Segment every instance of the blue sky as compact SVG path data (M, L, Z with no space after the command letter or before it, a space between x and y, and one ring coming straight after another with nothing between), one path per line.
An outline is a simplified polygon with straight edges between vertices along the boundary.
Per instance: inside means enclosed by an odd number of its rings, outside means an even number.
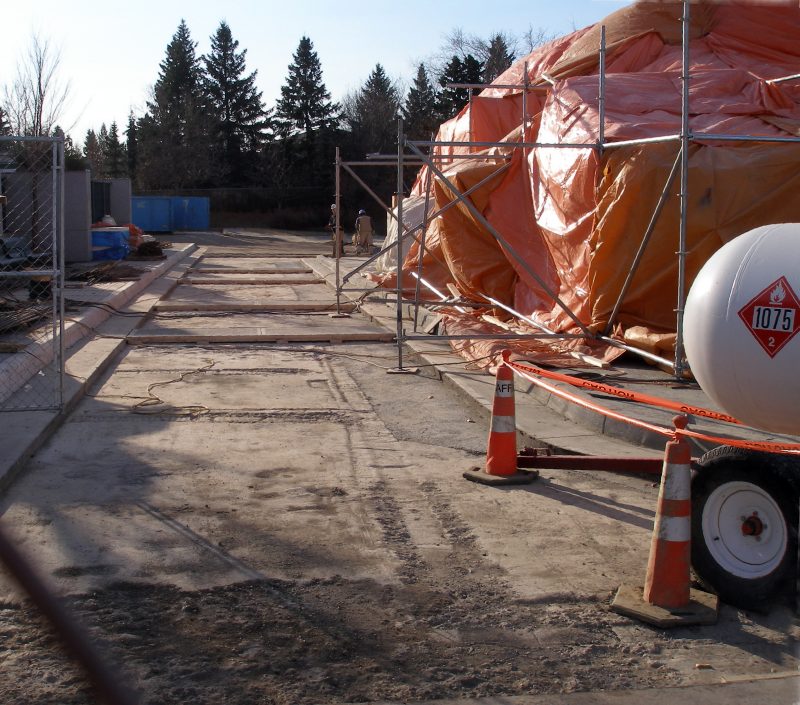
M0 86L6 85L15 75L17 62L29 44L34 31L61 51L60 79L70 81L70 99L61 122L79 143L88 129L116 120L122 131L132 108L137 115L144 112L148 91L157 78L166 47L183 17L201 54L209 50L209 38L223 19L230 25L234 37L247 52L248 71L258 70L257 83L269 108L274 104L301 36L310 36L322 64L324 80L335 101L361 86L376 63L381 63L390 76L411 83L418 62L432 56L442 45L444 36L455 28L485 37L499 30L516 36L531 26L557 36L595 22L630 2L626 0L506 0L496 3L465 1L458 3L436 0L379 3L374 0L341 0L337 3L318 0L230 0L226 3L141 0L133 2L38 0L3 3L3 37L0 43Z

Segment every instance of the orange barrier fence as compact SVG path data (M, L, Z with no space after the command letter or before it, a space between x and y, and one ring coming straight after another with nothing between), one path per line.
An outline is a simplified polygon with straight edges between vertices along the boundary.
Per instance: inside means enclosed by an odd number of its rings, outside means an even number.
M509 363L506 359L507 364L515 365L521 370L526 370L545 378L565 382L573 386L580 387L597 391L631 401L639 402L679 412L735 424L742 424L739 420L729 415L712 410L703 408L624 389L606 384L583 379L549 371L528 363Z
M677 430L640 420L587 400L546 382L543 378L566 383L576 387L588 388L632 401L654 405L659 407L737 424L741 423L732 417L712 411L618 388L612 386L580 379L567 375L545 370L529 363L521 363L508 360L508 350L503 353L503 361L518 374L534 384L556 396L603 415L668 437L686 436L711 443L767 452L787 454L800 454L800 443L779 443L727 438L685 429Z

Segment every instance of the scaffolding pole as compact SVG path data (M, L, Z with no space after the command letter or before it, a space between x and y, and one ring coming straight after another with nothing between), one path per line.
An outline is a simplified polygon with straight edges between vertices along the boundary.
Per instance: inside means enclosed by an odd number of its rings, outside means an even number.
M773 84L785 82L787 81L800 79L800 73L796 74L768 80L765 82L767 83Z
M528 72L528 65L526 60L523 64L524 86L521 96L522 98L522 139L523 143L527 140L528 130L528 108L527 103L529 79ZM528 168L527 157L528 155L527 148L523 147L522 150L523 162L526 175L528 175Z
M431 178L431 171L427 169L425 183L425 199L423 209L423 218L420 243L415 286L415 302L413 331L416 333L418 329L419 305L419 299L423 260L427 230L428 218L428 213L432 181ZM401 251L398 247L398 256ZM398 241L399 239L399 230L398 232Z
M402 309L402 250L403 220L403 194L404 190L403 179L403 165L405 146L405 137L403 131L403 119L398 117L397 124L397 176L396 191L398 232L397 236L396 289L397 298L396 315L396 337L398 360L397 371L403 371L403 332Z
M343 245L341 241L342 235L340 225L340 177L341 167L340 148L337 146L335 158L335 218L333 244L335 251L336 302L336 317L342 316L341 309L341 288L340 265L340 257Z
M606 69L606 25L601 25L601 33L599 57L599 77L598 100L599 123L598 140L598 149L601 156L603 152L603 145L605 141L604 129L605 127L605 91Z
M701 132L692 132L690 138L694 141L727 141L777 143L800 143L800 137L793 137L742 135L713 134Z
M54 173L57 210L57 219L54 217L54 229L53 238L56 254L54 265L57 271L54 282L50 282L57 292L57 318L58 322L57 333L59 343L57 353L58 357L57 364L59 383L57 404L59 409L63 409L65 396L66 345L65 340L65 314L66 298L64 294L65 270L65 239L66 235L65 224L65 141L63 137L58 137L56 143L56 152L54 162Z
M413 144L419 147L465 147L466 145L483 149L501 147L528 148L571 148L576 149L597 148L597 142L573 143L549 143L521 141L517 142L501 141L483 141L470 143L454 141L414 141ZM470 154L455 155L441 155L442 160L453 158L470 158ZM427 164L435 160L429 159L427 155L420 153ZM491 159L493 155L478 155L483 158ZM679 139L677 134L671 139ZM663 141L663 138L652 138Z
M690 138L689 115L689 77L690 0L683 0L682 33L682 72L681 156L680 219L678 253L678 284L676 314L676 338L674 356L674 372L676 377L682 377L685 366L684 359L683 326L686 290L687 223L689 176L689 144Z
M385 155L375 154L373 155L368 155L366 161L358 162L346 162L351 165L364 166L396 166L396 155ZM470 159L475 157L475 153L467 153L457 154L431 154L427 155L428 159L435 161L444 161L456 159ZM426 162L419 159L409 158L406 154L405 166L423 166ZM498 155L482 154L482 158L489 160L496 159L509 159L510 157L506 155ZM442 144L431 139L428 144L438 145ZM509 145L508 141L497 144Z
M530 85L527 79L524 84L497 84L493 83L487 84L459 83L448 83L446 87L453 88L490 89L498 89L534 92L541 92L545 93L550 90L550 86L534 85ZM527 78L527 70L525 74Z

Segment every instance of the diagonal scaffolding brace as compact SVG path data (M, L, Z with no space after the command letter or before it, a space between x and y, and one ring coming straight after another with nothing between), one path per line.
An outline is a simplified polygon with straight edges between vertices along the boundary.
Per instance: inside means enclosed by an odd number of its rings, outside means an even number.
M457 200L465 205L470 212L481 224L503 247L517 262L539 285L543 290L573 321L580 330L588 337L592 337L592 334L577 316L533 269L499 231L487 220L470 199L465 196L440 169L431 162L427 165L441 181L446 184ZM426 156L413 142L406 142L407 146L411 149L413 153L422 158Z

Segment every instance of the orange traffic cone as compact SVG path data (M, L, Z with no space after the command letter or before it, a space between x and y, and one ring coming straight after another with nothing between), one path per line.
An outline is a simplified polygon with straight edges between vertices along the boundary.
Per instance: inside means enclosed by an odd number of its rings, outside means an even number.
M491 475L506 476L515 474L517 470L517 459L515 405L513 371L506 364L501 364L497 369L490 430L487 447L486 472Z
M716 621L717 601L715 596L690 589L691 531L691 446L679 432L686 427L686 416L675 416L674 421L676 430L675 439L667 442L644 589L640 594L621 586L612 606L615 611L639 618L646 622L664 627L692 624L710 624Z
M464 473L465 478L485 484L497 485L502 484L522 484L532 482L538 475L538 471L520 471L517 467L516 429L513 372L509 366L501 363L497 368L490 430L487 448L487 455L485 469L475 468Z
M690 597L691 525L691 451L689 443L679 435L675 440L667 442L661 481L643 596L648 603L667 608L677 608L687 606ZM676 417L682 420L681 429L686 425L685 417Z

